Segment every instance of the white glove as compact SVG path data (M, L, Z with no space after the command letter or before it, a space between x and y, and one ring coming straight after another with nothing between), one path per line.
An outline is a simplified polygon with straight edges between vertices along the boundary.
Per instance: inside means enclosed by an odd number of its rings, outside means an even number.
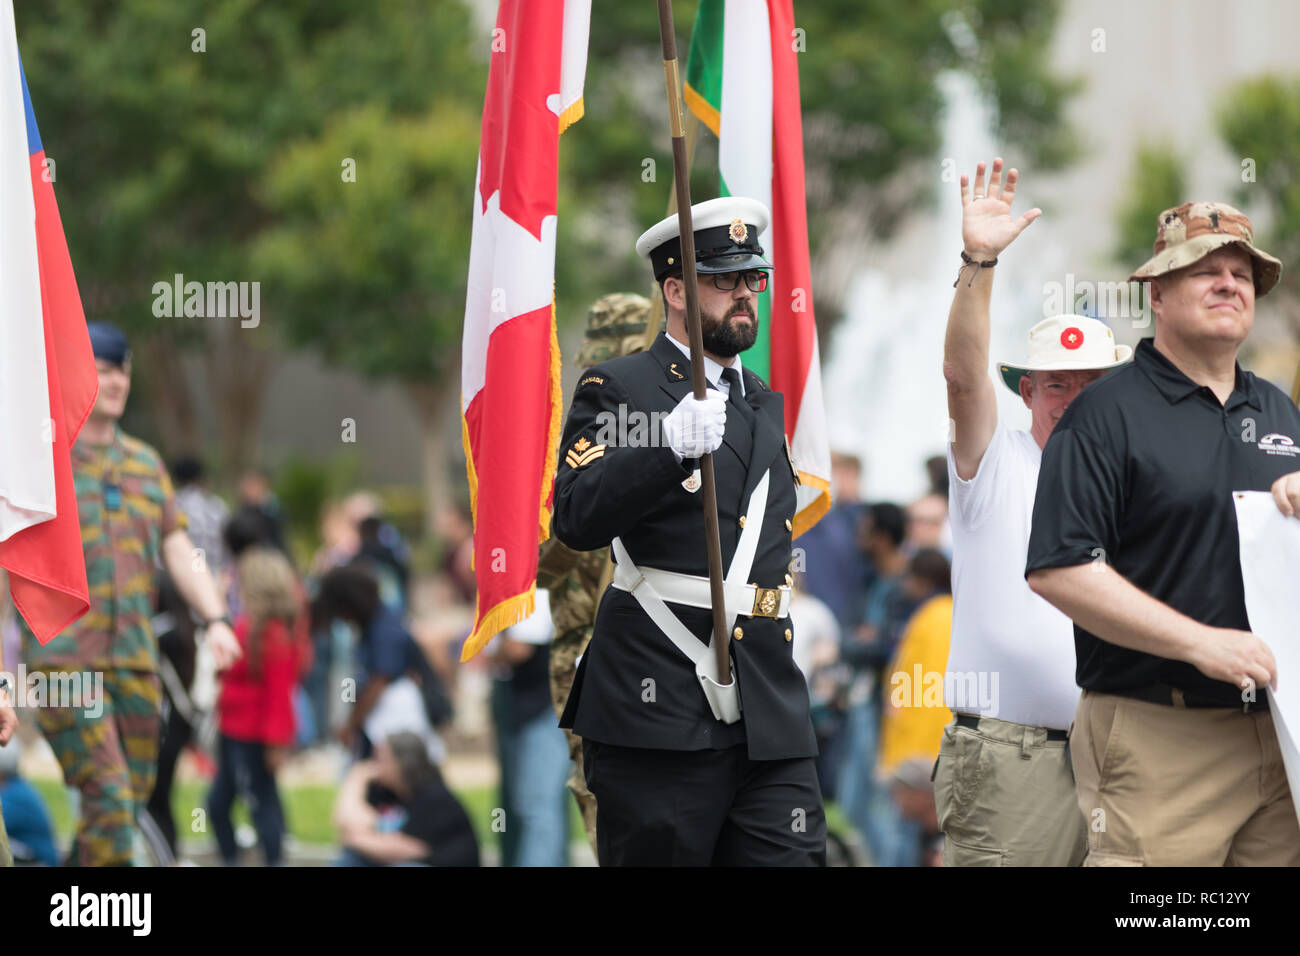
M663 419L662 425L665 442L679 462L686 458L696 458L716 450L721 445L725 429L726 401L717 391L710 391L704 399L696 399L693 394L688 394L668 416Z

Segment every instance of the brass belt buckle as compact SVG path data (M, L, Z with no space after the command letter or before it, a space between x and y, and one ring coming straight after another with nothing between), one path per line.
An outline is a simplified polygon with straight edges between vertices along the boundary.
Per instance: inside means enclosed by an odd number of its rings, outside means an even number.
M777 618L780 604L780 588L766 588L755 586L755 598L751 616Z

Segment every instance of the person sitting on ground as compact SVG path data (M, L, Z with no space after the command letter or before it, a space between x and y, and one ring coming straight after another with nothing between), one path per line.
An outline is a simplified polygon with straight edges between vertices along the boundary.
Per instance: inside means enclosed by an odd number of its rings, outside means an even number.
M333 816L343 850L338 866L416 865L474 867L479 865L478 843L466 811L445 784L437 767L429 758L425 743L416 733L402 732L390 735L376 746L373 758L355 763L341 785Z

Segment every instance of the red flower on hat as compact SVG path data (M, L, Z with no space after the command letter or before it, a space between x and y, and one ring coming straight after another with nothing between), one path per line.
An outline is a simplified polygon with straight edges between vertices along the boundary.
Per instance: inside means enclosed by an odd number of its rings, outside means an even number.
M1072 350L1080 348L1084 340L1083 332L1078 327L1068 327L1061 332L1060 341L1063 347Z

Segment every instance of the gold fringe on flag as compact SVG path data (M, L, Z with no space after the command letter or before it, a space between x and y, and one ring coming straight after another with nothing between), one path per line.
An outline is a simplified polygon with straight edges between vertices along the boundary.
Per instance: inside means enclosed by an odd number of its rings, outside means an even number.
M550 410L544 467L540 489L539 524L539 544L550 537L550 499L557 466L557 457L562 425L561 376L562 359L555 324L556 314L553 296L549 370L549 402ZM461 662L467 662L483 649L495 634L526 619L535 609L535 584L526 591L506 599L487 611L479 618L478 595L476 599L475 619L479 623L462 648ZM472 513L477 523L477 479L466 421L462 412L462 441L466 459Z
M478 626L465 642L460 659L461 663L467 662L483 649L497 633L523 621L535 611L535 585L527 591L504 600L484 614ZM478 606L476 597L476 619L478 615Z
M550 403L551 407L546 456L541 487L541 501L539 513L539 543L544 542L550 537L550 527L551 511L549 502L558 463L557 458L562 426L561 372L562 359L556 331L556 312L553 294L552 305L552 322L550 340Z
M584 100L585 99L581 98L571 105L562 112L559 117L559 133L562 135L567 129L571 125L583 117L585 111Z
M830 487L830 483L826 480L803 471L799 471L799 478L801 485L818 488L821 494L796 514L793 519L792 538L796 539L816 524L829 510L832 505Z

